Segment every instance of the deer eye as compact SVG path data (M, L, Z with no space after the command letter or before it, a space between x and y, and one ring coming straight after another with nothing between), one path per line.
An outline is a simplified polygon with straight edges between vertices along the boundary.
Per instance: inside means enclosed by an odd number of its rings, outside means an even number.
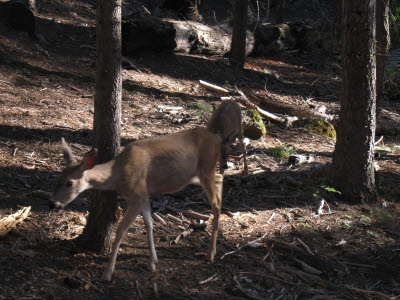
M72 181L68 181L67 183L66 181L66 186L69 187L70 187L74 184L73 183Z

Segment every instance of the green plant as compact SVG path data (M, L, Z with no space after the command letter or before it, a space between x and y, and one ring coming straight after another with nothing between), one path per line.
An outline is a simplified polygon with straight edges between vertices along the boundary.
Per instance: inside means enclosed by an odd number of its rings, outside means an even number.
M371 218L367 217L369 216L361 215L360 219L361 223L365 226L370 226L371 224Z
M325 197L329 197L329 193L335 193L341 195L341 192L332 187L325 185L321 185L314 191L313 196L315 199L319 200Z
M326 185L322 185L321 188L329 192L336 193L340 195L342 194L341 192L332 187L330 187Z
M386 241L388 244L394 244L395 242L396 241L392 238L387 238Z
M375 232L368 230L367 233L368 234L372 236L373 237L378 238L379 236L379 234Z
M290 145L284 145L286 146L282 146L276 147L271 149L272 154L274 158L280 158L287 157L291 155L293 155L297 153L294 147Z
M375 208L375 209L371 211L371 217L374 221L381 222L387 221L392 219L392 215L388 212L384 210L379 208Z
M392 81L396 78L397 72L389 66L386 69L386 75L388 79Z

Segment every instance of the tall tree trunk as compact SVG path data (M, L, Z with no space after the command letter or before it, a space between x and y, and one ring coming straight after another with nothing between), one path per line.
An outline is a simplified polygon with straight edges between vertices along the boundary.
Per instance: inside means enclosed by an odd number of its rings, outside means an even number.
M382 105L383 105L384 90L384 86L386 79L386 64L387 58L389 54L390 42L389 18L390 0L376 0L376 52L376 69L377 67L376 75L377 115L377 119L380 119Z
M376 51L375 40L375 0L343 0L342 7L342 71L342 95L341 100L340 123L338 127L337 140L333 160L333 178L335 187L341 191L345 199L352 202L366 202L370 203L376 201L377 197L374 172L374 145L376 121L376 66L375 55Z
M121 68L121 0L97 0L96 27L96 43L97 49L96 72L95 101L94 99L94 145L98 149L99 163L104 163L114 158L120 151L120 134L121 112L122 83ZM109 191L95 191L92 197L88 220L81 237L81 243L84 247L97 251L110 249L116 218L115 214L117 205L116 193Z
M283 23L285 20L286 15L286 11L287 5L286 0L280 0L278 5L277 22L279 23Z
M246 55L246 40L247 20L248 0L234 0L233 5L233 27L231 49L230 58L230 62L236 69L236 71L242 69L244 66Z

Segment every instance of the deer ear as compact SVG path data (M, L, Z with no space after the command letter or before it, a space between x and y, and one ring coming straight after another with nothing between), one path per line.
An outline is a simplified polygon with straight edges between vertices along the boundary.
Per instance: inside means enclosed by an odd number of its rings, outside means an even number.
M88 152L84 155L83 160L81 164L81 167L82 171L88 170L94 167L94 166L97 162L97 149L94 148Z
M62 147L64 158L65 161L67 166L72 165L70 164L76 163L76 160L70 148L63 137L61 139Z

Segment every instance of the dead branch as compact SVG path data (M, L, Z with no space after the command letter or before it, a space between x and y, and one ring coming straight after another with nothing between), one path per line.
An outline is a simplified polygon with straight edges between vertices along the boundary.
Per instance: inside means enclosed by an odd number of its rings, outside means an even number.
M315 256L315 255L305 243L299 238L295 239L300 243L301 247L302 245L303 247L310 255Z
M218 279L217 273L213 275L212 276L204 280L199 282L200 285L210 282L212 282Z
M378 296L380 298L387 299L391 299L393 300L398 298L395 296L393 297L383 293L382 292L374 291L365 290L357 288L347 285L344 286L349 290L359 293L370 295Z
M178 244L182 239L188 236L194 232L194 228L193 227L189 227L188 229L179 234L176 238L172 243L174 244Z
M276 239L269 239L270 242L275 244L277 247L288 250L292 252L298 252L296 253L306 254L306 252L302 249L295 245L288 243L287 242Z
M236 100L240 101L246 108L253 109L257 110L260 114L262 116L268 119L279 122L280 123L285 123L286 119L285 119L263 110L260 108L255 104L249 100L249 99L241 90L237 89L237 91L240 95L241 96L240 98L236 98Z
M199 213L191 210L187 210L182 212L182 215L189 218L192 218L206 221L209 220L210 217L206 215L202 214Z
M205 88L221 93L226 94L227 94L230 92L226 89L213 84L207 82L202 80L199 80L200 85Z
M374 145L376 146L383 141L384 136L383 135L378 139L379 140L375 142Z
M20 210L15 213L8 216L2 219L0 219L0 237L4 237L7 234L13 229L29 215L31 208L31 206L27 207L24 207Z
M310 283L311 282L316 283L327 286L330 285L329 283L318 276L316 275L310 274L306 272L301 271L288 266L281 266L280 268L299 277L304 280Z
M138 280L137 281L136 279L135 284L138 294L139 298L142 299L143 299L143 295L141 290L140 287Z
M249 242L246 244L233 251L228 252L221 256L221 260L228 255L230 255L238 252L242 249L247 246L249 246L262 240L267 236L268 232L266 232L263 236L254 240Z
M153 213L152 216L153 220L163 225L164 226L168 225L167 224L162 217L157 214L158 213Z
M323 272L318 270L304 262L296 258L294 258L294 261L298 262L300 264L304 271L308 272L308 273L316 275L320 275L324 273Z
M272 100L265 99L261 100L249 90L245 90L245 94L250 101L257 104L261 103L269 105L274 111L284 111L289 114L295 115L295 119L291 119L291 117L284 116L285 119L289 119L286 127L290 127L291 123L299 118L313 117L314 118L321 118L329 122L333 125L336 125L339 119L336 115L329 115L324 113L317 110L311 110L307 108L289 106L283 105L285 106L278 106L275 102L271 96L270 99Z
M183 224L183 220L180 219L170 214L167 214L167 217L177 224Z
M298 186L303 186L304 184L304 182L295 180L295 179L290 176L286 175L285 174L284 178L287 182L293 185Z
M263 300L266 298L257 295L252 292L249 290L247 290L241 286L239 282L236 277L237 276L233 276L233 280L235 283L237 288L249 297L249 298L259 300Z

